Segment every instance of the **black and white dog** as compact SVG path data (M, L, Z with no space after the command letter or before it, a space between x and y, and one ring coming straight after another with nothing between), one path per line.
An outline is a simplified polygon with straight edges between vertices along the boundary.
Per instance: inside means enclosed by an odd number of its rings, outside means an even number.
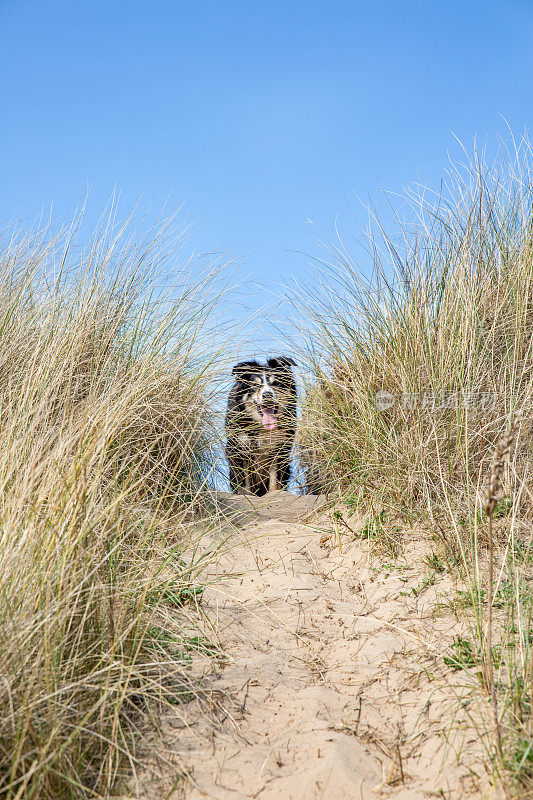
M226 433L227 437L226 454L229 465L231 490L235 492L246 491L259 496L271 491L286 489L290 479L290 456L296 430L296 385L291 367L297 364L290 358L282 356L270 359L264 365L254 361L241 362L234 367L232 373L235 377L235 382L230 392L226 420Z

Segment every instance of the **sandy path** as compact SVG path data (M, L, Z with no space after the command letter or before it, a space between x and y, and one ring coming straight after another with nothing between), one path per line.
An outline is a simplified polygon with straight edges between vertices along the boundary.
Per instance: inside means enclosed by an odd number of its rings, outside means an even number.
M227 656L225 664L206 680L212 715L192 701L185 711L167 712L162 725L167 756L180 765L178 787L186 799L237 800L247 798L298 800L392 797L402 800L433 797L450 798L494 796L480 762L480 739L465 716L472 708L468 686L470 676L447 669L441 654L461 629L452 614L443 609L435 616L438 597L451 593L451 579L445 574L434 575L435 584L425 586L422 556L430 550L422 537L412 536L397 563L371 557L367 545L358 540L344 542L341 554L335 534L318 530L320 523L311 521L316 499L285 494L254 501L254 510L247 499L222 496L236 523L231 550L220 558L219 573L235 575L205 592L203 608L216 629ZM141 797L166 797L161 787L144 787ZM458 709L457 694L463 694L463 705Z

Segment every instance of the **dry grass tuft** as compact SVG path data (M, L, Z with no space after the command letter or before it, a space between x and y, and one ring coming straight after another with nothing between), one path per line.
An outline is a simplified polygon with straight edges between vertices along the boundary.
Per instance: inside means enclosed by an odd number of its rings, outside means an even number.
M493 732L495 772L508 793L533 793L533 692L532 593L531 520L533 509L530 430L533 424L533 179L531 147L524 140L514 152L503 148L500 158L490 166L476 153L463 169L452 169L448 189L438 194L409 195L415 226L401 224L399 237L387 236L379 226L369 239L375 267L370 279L359 271L341 241L331 243L324 271L325 291L297 298L307 306L313 322L307 350L311 367L300 432L302 461L311 491L339 492L351 502L409 520L425 520L454 561L458 574L469 586L472 607L469 618L474 651L483 654L486 679L480 689L487 704L487 733ZM491 472L491 459L498 441L500 446ZM483 484L488 475L491 482L486 496Z
M210 369L200 335L210 303L205 284L191 285L185 267L177 277L184 282L174 300L154 294L167 258L178 254L167 222L140 240L131 230L131 220L118 224L111 213L84 249L78 243L79 224L54 236L44 229L5 233L0 251L0 535L2 555L0 578L0 796L13 799L80 798L108 796L124 768L134 767L132 733L148 698L179 695L190 653L179 611L190 595L196 567L184 558L185 543L179 538L180 524L205 485L213 435L207 407ZM164 636L156 621L169 605L176 613L166 613Z

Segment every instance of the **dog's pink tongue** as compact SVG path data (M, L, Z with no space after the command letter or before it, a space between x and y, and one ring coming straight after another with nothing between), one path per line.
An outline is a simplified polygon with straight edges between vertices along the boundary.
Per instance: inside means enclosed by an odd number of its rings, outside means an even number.
M275 416L263 410L262 413L262 424L265 429L269 431L276 429L277 425L277 420Z

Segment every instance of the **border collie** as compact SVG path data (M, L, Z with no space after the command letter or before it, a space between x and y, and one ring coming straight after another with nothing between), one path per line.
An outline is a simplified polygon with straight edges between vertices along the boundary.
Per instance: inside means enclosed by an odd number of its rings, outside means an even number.
M226 454L230 471L230 483L232 492L249 492L260 497L268 492L287 488L290 478L290 456L296 430L296 385L291 367L297 364L290 357L269 358L265 365L254 361L239 362L231 371L236 379L229 395L226 419L226 433L227 437Z

